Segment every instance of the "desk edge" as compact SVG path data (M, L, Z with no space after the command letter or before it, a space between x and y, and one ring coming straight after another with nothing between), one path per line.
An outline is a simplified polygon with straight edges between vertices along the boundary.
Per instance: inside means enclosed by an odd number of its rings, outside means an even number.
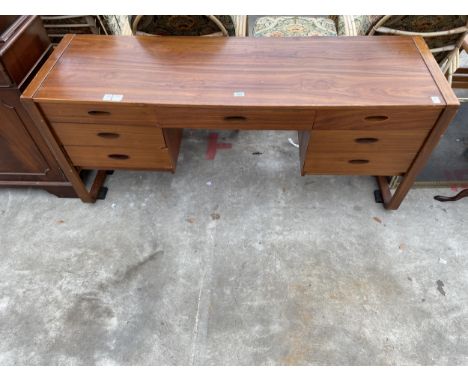
M448 108L459 108L459 102L450 85L441 70L433 55L429 49L423 37L419 36L415 36L413 40L416 46L420 53L423 60L439 90L441 94L444 98L446 104Z
M27 87L20 98L24 99L32 99L42 84L59 60L73 39L77 35L73 34L65 35L41 68Z

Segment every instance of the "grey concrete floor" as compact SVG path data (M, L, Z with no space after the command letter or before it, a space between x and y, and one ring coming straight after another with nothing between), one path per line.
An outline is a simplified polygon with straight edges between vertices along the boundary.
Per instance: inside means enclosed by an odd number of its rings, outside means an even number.
M413 190L398 211L388 212L373 201L374 180L369 177L299 176L297 149L288 143L289 132L242 132L237 136L222 132L221 137L233 144L232 149L219 150L214 160L205 160L207 132L186 131L176 174L143 172L117 172L108 179L110 189L107 199L90 206L77 200L62 200L38 190L0 189L0 365L98 365L121 364L156 365L449 365L468 364L468 242L466 226L468 199L446 205L432 200L434 193L452 194L451 190Z

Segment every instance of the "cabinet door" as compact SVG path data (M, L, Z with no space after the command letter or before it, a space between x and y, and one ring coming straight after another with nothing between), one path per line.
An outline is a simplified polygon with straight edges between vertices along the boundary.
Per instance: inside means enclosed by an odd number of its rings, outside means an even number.
M5 98L0 95L0 179L10 175L23 177L24 175L35 176L45 176L49 170L48 164L33 140L21 118L18 110L19 104L12 101L11 97Z

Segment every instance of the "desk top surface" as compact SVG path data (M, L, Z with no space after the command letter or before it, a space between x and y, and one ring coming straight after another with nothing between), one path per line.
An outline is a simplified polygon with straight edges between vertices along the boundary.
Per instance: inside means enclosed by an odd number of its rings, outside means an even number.
M297 107L398 106L420 106L443 107L454 100L449 85L443 83L439 69L422 39L402 36L352 37L258 38L122 36L67 35L60 44L23 95L40 102L101 102L106 94L122 95L121 103L134 103L164 105L253 106Z

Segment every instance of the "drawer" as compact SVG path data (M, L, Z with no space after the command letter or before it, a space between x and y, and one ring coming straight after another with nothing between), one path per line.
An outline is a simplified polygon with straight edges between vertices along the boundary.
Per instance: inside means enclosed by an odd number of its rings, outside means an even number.
M206 107L183 108L181 107L162 107L157 110L161 123L161 127L174 128L226 129L245 130L310 130L314 124L315 111L307 109L255 108L231 107L222 107L218 108Z
M41 103L40 106L45 115L50 122L64 122L87 123L107 124L134 125L156 125L157 121L155 109L148 106L138 106L134 105L101 103L97 104L88 104L46 103Z
M390 131L380 130L337 130L333 131L325 130L313 130L310 134L310 138L307 152L311 154L318 152L331 152L338 153L342 152L365 153L377 153L382 151L389 152L418 152L425 140L428 134L427 130L394 130Z
M95 124L63 123L57 122L51 124L54 131L63 145L68 146L97 146L120 147L156 147L161 148L166 146L165 140L163 134L162 129L152 126L137 126L117 125Z
M378 129L387 130L410 130L419 129L428 131L433 127L442 110L438 108L424 109L362 109L340 110L321 110L317 112L316 120L314 125L314 129L323 130L365 130L369 129L374 130Z
M406 172L414 159L416 153L406 152L391 152L369 153L342 152L338 153L324 152L315 152L308 155L304 164L304 174L311 174L349 175L368 175L375 176L379 175L383 176L400 175Z
M140 149L124 147L103 147L81 146L64 146L65 150L75 166L91 169L130 169L153 170L173 170L174 167L167 148L150 148Z

